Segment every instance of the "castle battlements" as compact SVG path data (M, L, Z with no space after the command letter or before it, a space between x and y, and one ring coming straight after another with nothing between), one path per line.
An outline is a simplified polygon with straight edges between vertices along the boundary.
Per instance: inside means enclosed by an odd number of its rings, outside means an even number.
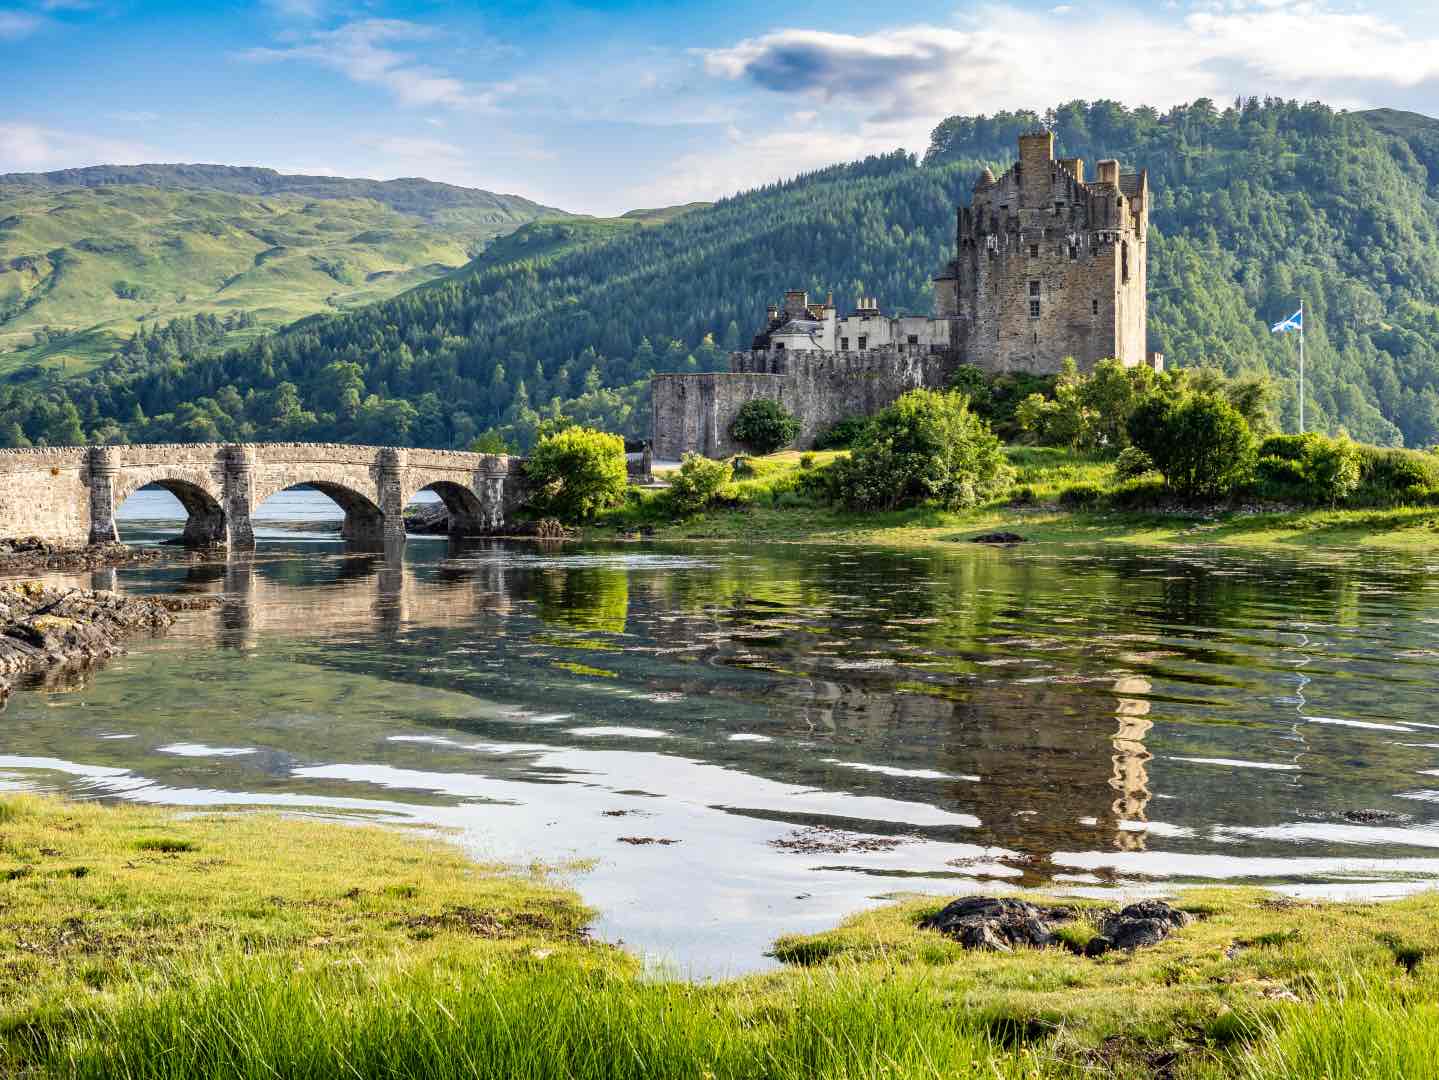
M986 168L976 180L970 205L957 209L954 256L934 279L933 315L885 314L876 299L861 296L851 312L841 315L832 298L814 303L803 290L787 291L782 304L772 305L749 350L731 354L728 374L656 376L653 384L655 457L672 460L687 451L722 457L740 450L727 431L740 406L759 397L778 400L802 422L796 445L807 446L830 425L850 415L871 415L911 388L949 386L958 367L969 363L988 373L1055 374L1069 357L1086 370L1102 359L1117 358L1127 366L1158 362L1147 353L1147 248L1150 195L1147 171L1124 173L1116 160L1099 161L1094 179L1087 179L1083 159L1055 159L1052 132L1020 136L1018 161L999 178Z

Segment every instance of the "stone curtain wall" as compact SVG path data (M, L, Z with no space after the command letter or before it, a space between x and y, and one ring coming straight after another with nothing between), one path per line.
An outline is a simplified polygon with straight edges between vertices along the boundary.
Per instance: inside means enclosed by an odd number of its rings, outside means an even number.
M327 444L181 444L0 451L0 539L30 536L70 543L99 542L116 539L115 511L139 488L155 484L175 494L187 511L185 542L197 545L226 544L239 549L254 546L253 513L272 494L300 484L314 485L345 509L345 536L375 546L404 539L403 509L420 490L434 489L450 511L451 531L462 535L499 532L524 498L522 460L495 455Z
M953 351L915 348L903 351L887 349L845 353L794 352L782 360L746 353L733 353L730 373L656 376L653 382L654 433L653 452L656 460L676 460L689 451L719 458L744 451L730 436L729 428L743 404L756 399L776 399L802 422L794 447L811 448L817 436L844 417L872 415L912 388L948 386L960 362ZM754 370L768 366L783 367L783 375Z

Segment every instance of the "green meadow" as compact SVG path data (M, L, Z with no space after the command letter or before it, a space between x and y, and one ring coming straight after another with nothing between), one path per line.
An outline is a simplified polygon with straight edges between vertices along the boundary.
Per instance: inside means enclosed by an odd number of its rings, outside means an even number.
M10 796L0 802L0 1068L8 1075L47 1077L238 1077L751 1078L1201 1078L1326 1077L1330 1080L1428 1076L1435 1056L1439 898L1432 893L1382 904L1298 902L1255 890L1189 891L1175 900L1194 920L1156 947L1089 960L1059 947L975 954L916 924L943 899L918 897L857 916L828 932L776 942L780 971L702 985L648 975L635 958L584 933L591 912L543 871L476 865L438 838L389 829L252 814L175 814L166 810ZM1079 901L1070 938L1092 926L1103 905Z

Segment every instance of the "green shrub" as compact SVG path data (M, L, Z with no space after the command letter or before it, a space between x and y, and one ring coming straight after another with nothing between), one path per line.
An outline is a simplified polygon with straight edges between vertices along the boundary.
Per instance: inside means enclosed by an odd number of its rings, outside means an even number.
M1104 499L1104 493L1098 486L1091 484L1076 484L1064 489L1059 493L1058 501L1061 506L1069 508L1084 508L1096 506Z
M678 517L687 517L699 513L713 505L720 490L733 477L730 462L712 460L698 454L690 453L684 456L680 470L672 478L666 497L670 510Z
M799 460L799 468L803 470L808 470L814 468L816 464L816 456L812 453L803 453Z
M1117 480L1123 482L1135 479L1155 469L1154 462L1148 453L1136 446L1128 446L1121 451L1114 463L1114 471Z
M1025 506L1034 505L1037 501L1037 494L1033 487L1027 485L1018 488L1013 493L1011 497L1011 504L1018 506Z
M793 442L800 430L800 423L781 403L770 399L757 399L745 403L739 410L730 427L730 436L758 455L766 455L779 450Z
M1359 447L1362 501L1380 504L1430 501L1439 489L1439 460L1433 455L1417 451L1367 447Z
M752 461L747 455L740 454L730 458L731 475L735 478L751 478L757 474Z
M624 442L619 436L581 427L572 427L540 439L525 465L530 507L541 515L552 516L566 522L586 522L601 511L623 503L628 482Z
M894 509L932 502L948 508L965 507L1002 492L1011 483L1012 471L1006 463L1001 445L988 426L970 410L967 399L960 393L919 389L908 392L873 418L850 457L831 466L834 498L854 509Z
M1226 496L1251 476L1254 459L1254 442L1248 422L1230 402L1216 394L1197 393L1178 399L1162 392L1151 395L1136 408L1128 423L1133 443L1149 455L1169 488L1185 498L1211 499Z
M839 420L815 439L815 450L840 450L852 448L862 435L869 422L866 417L852 416Z

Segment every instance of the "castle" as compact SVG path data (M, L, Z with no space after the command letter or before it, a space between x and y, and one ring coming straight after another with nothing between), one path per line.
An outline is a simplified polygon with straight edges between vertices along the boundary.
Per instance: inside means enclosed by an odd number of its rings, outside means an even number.
M1146 353L1147 251L1149 192L1147 172L1123 174L1117 161L1099 161L1096 178L1087 181L1083 159L1055 159L1052 132L1020 136L1018 161L998 180L987 168L976 181L971 205L957 211L956 255L935 279L933 316L884 315L875 300L862 299L854 311L841 317L831 300L813 304L802 290L787 292L783 306L770 307L765 325L748 351L731 353L729 373L658 375L653 379L653 454L668 461L690 451L721 458L742 450L729 435L730 424L745 402L766 398L780 401L802 424L796 445L803 448L841 418L874 413L911 388L948 386L960 365L971 364L986 372L1056 373L1071 356L1083 370L1104 358L1118 358L1125 366L1162 365L1162 358Z

